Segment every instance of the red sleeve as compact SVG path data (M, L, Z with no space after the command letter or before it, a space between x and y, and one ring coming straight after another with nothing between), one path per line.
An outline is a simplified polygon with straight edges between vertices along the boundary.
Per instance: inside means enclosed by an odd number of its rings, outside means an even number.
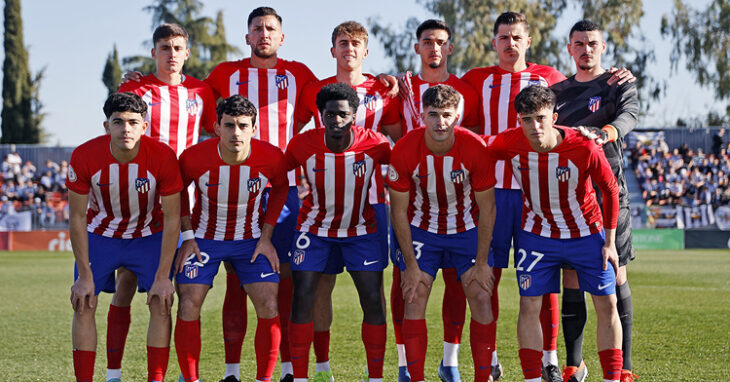
M308 123L316 111L316 96L315 89L318 87L316 82L309 82L303 89L300 96L297 101L294 116L296 121L304 124Z
M265 215L264 219L264 223L268 223L275 226L285 204L288 194L289 186L285 158L283 154L279 148L272 146L270 151L267 155L267 161L268 165L264 173L269 180L271 187Z
M294 153L297 149L299 145L300 139L297 139L303 135L301 134L294 136L287 146L284 155L285 166L288 171L298 168L300 165Z
M390 159L390 165L388 170L387 185L392 189L396 191L403 192L409 191L411 186L410 177L411 172L408 165L408 160L414 156L408 146L405 145L409 142L402 139L396 143L391 152Z
M118 90L118 93L130 92L135 94L141 97L143 96L144 92L142 88L143 87L141 82L138 82L130 80L121 84Z
M619 205L618 190L618 184L609 164L601 148L590 140L589 145L590 149L588 161L588 172L591 178L592 182L596 183L601 191L603 198L604 226L609 229L615 229L617 225Z
M159 159L159 164L157 176L160 195L167 196L181 192L183 187L180 169L175 153L171 148L163 144L159 144L155 149L155 157Z
M179 159L179 165L182 181L181 204L180 217L191 216L190 196L189 198L188 186L193 180L192 176L193 170L189 165L188 155L189 157L191 155L189 149L186 149L181 155Z
M401 99L397 96L392 98L385 95L388 90L386 87L383 91L384 109L384 114L381 120L381 125L388 125L396 123L400 121L401 119L400 111L401 107Z
M69 165L69 172L65 184L67 188L78 194L84 195L88 194L91 186L90 181L89 172L85 165L88 162L84 160L82 152L85 146L75 149L72 153Z
M481 137L485 141L487 148L487 156L491 162L492 161L503 160L508 159L508 155L505 149L505 138L503 134L501 134L494 136L485 135Z
M216 98L211 87L207 85L205 85L201 95L204 104L203 115L201 121L202 126L209 135L213 137L218 136L216 135L214 125L217 120L216 108L217 106L216 102Z
M478 95L471 86L465 83L467 85L463 91L462 95L464 99L464 114L461 125L464 126L481 126L480 118L479 99Z
M561 82L568 78L556 69L553 68L553 70L547 78L548 86L551 86L560 82Z
M485 144L479 138L479 141L469 145L473 145L473 147L466 151L470 153L468 156L472 161L471 172L471 184L475 192L479 192L487 190L495 186L496 185L495 170L495 160L489 156Z
M219 64L215 66L209 74L207 78L204 79L204 82L209 85L213 93L214 100L221 98L222 92L217 87L221 82L221 77L225 75L225 67L227 63L225 62Z

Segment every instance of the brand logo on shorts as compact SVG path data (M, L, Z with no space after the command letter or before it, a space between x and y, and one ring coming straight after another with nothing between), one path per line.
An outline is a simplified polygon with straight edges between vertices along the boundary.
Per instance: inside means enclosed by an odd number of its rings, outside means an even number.
M592 112L596 112L600 107L602 98L599 96L595 96L597 97L590 97L588 105L589 110Z
M297 265L299 265L304 261L305 255L305 251L301 249L298 249L294 251L292 258L292 262Z
M184 272L185 276L189 279L193 279L197 277L198 275L198 268L196 265L190 264L184 266Z
M458 184L462 183L465 179L465 174L463 169L459 169L461 170L457 170L451 171L450 176L452 183Z
M363 100L363 104L368 110L372 111L376 109L377 105L377 99L376 95L373 95L365 94Z
M260 177L258 177L254 178L248 179L247 184L247 189L249 193L255 193L259 191L261 187L261 181Z
M135 187L138 193L147 193L150 189L150 183L148 178L136 178L135 183Z
M188 114L191 115L197 115L199 111L199 107L198 103L196 99L187 99L186 102L186 109Z
M556 177L559 181L564 182L569 180L570 178L570 168L568 167L557 167L556 170Z
M522 290L526 290L530 288L531 286L531 275L520 275L519 281L519 285Z
M287 75L276 75L275 80L277 88L281 89L282 90L286 89L288 86L288 79Z
M353 163L353 174L357 177L362 177L365 175L366 171L366 164L364 160L360 160Z

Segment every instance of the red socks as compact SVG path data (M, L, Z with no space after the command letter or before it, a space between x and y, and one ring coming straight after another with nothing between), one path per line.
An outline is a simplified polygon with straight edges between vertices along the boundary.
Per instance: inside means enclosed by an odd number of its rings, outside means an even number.
M457 279L457 273L455 268L444 268L442 271L445 287L442 306L442 317L444 328L444 342L459 344L461 339L466 311L466 298L461 284Z
M201 348L201 336L200 319L192 321L185 321L178 317L176 321L174 336L175 345L179 366L182 374L186 381L193 381L199 379L199 373L198 366L200 358Z
M543 295L542 305L540 315L540 320L543 336L543 350L548 351L552 351L557 350L557 341L560 319L560 313L557 293L553 293L549 294Z
M394 266L393 269L393 279L391 287L390 296L391 314L396 344L403 344L402 329L402 323L404 315L404 300L402 295L401 282L401 272L399 268Z
M527 379L541 378L542 374L542 352L537 350L529 349L519 349L519 356L524 378Z
M621 371L623 364L623 355L621 349L606 349L608 350L599 351L598 353L603 372L603 379L611 381L618 381L621 376Z
M107 369L121 369L121 365L126 341L131 321L130 307L120 307L110 304L107 319L107 338L106 342L107 358Z
M257 374L256 379L260 381L270 381L275 367L278 356L281 339L281 329L279 316L268 319L258 318L257 324L257 328L255 336L255 347L257 367Z
M326 331L314 331L313 336L313 345L315 354L316 362L320 363L329 361L330 330Z
M162 348L147 346L148 374L148 382L163 382L168 364L170 347L166 347Z
M365 323L362 323L361 332L362 339L366 352L368 372L369 378L383 378L383 372L384 358L386 347L386 339L387 335L386 330L386 324L378 325L373 325Z
M470 342L474 364L475 376L474 381L488 381L491 373L491 366L492 354L495 349L490 346L496 340L492 337L496 331L496 324L493 320L491 324L480 324L472 318L470 325Z
M304 324L300 324L289 322L289 343L291 360L295 379L302 378L308 378L308 371L309 351L313 337L313 324L311 321Z
M427 335L427 329L425 320L412 320L404 319L402 328L408 366L408 370L411 376L411 380L416 381L420 381L424 380L424 366L428 340Z
M247 322L246 305L246 294L241 287L241 284L235 272L228 272L226 280L227 280L226 291L222 312L222 322L224 342L225 358L225 363L240 363L241 354L241 350L245 335Z
M293 287L291 278L282 278L279 283L278 300L279 314L281 334L280 351L281 362L290 362L289 342L288 335L288 327L292 301L292 291Z
M93 380L94 370L95 357L96 353L95 351L91 351L73 350L73 362L74 370L77 382L90 382Z

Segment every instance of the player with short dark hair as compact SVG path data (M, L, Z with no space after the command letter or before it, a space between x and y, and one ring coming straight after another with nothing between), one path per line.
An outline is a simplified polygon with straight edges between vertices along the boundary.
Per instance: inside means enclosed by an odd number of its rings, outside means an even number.
M332 258L341 259L352 277L358 292L363 313L362 336L367 358L369 382L382 381L386 338L385 314L381 296L383 270L386 265L376 233L378 229L374 211L368 199L368 191L373 173L379 171L381 165L389 163L390 149L388 141L373 129L355 126L356 114L360 103L358 95L351 86L343 83L334 83L322 87L315 99L324 128L313 129L295 136L287 148L285 155L290 170L301 166L312 191L303 201L297 224L297 234L292 244L292 276L294 287L291 320L289 328L291 358L293 362L295 382L307 381L309 352L313 337L313 309L319 280Z
M619 208L616 243L619 260L616 291L619 317L621 321L623 334L623 366L621 382L631 382L634 378L631 361L631 330L633 322L633 307L631 293L627 279L626 266L634 257L631 235L631 220L628 190L626 184L622 146L624 137L636 127L639 110L638 96L635 84L629 83L608 85L610 73L601 67L601 56L607 50L600 25L588 20L581 20L572 27L569 36L568 51L576 64L576 74L550 87L557 95L558 124L575 127L581 126L581 131L595 138L597 143L601 145L619 186ZM582 339L587 317L584 292L580 288L575 270L563 269L562 323L566 347L566 367L563 371L563 379L567 382L581 382L585 380L587 369L582 358ZM599 203L603 199L599 187L594 187Z
M107 120L103 123L107 134L90 140L76 148L72 154L66 184L69 191L69 230L75 258L75 281L71 289L71 302L74 312L72 335L75 376L79 382L93 380L97 335L95 319L97 296L101 291L115 292L115 270L124 267L135 274L139 290L148 292L147 302L150 312L150 322L147 335L148 381L163 381L168 362L171 325L170 318L174 289L169 276L179 232L181 178L174 151L166 145L143 135L148 125L145 119L147 104L133 93L117 93L108 97L103 108Z
M476 134L455 125L459 115L457 109L461 96L452 86L441 84L428 88L422 96L424 128L414 130L397 142L393 150L388 176L388 184L390 188L392 224L396 239L392 243L401 270L404 310L402 333L410 379L417 382L424 380L424 364L427 346L426 307L433 281L439 268L443 267L444 257L449 255L448 266L455 268L471 310L470 338L476 381L486 381L491 378L492 340L494 322L489 301L493 285L492 269L487 263L495 215L493 166L479 161L486 155L484 143ZM440 378L445 379L440 370Z
M221 101L217 108L218 120L214 126L218 137L204 141L187 149L179 159L184 185L194 184L196 201L191 214L187 198L183 198L182 243L175 264L180 299L175 334L175 345L184 381L199 382L198 364L200 360L200 310L217 272L221 261L229 261L256 309L258 320L255 342L257 364L256 381L270 381L277 361L281 332L277 303L279 260L271 240L274 227L285 202L288 189L284 159L280 149L270 144L252 138L256 130L256 108L251 102L237 94ZM264 189L267 184L272 184L264 212Z
M618 186L600 146L585 138L576 130L554 125L558 116L554 111L556 95L543 86L529 86L521 91L513 101L521 129L512 129L488 138L488 158L507 160L523 190L524 207L521 226L516 247L516 267L520 296L520 310L518 324L519 355L526 382L537 382L541 380L542 336L539 317L544 294L559 292L561 264L567 263L576 268L582 288L592 294L598 320L597 345L605 381L618 381L621 373L621 332L616 306L615 288L618 259L615 246L618 205ZM590 182L596 183L604 195L603 203L604 221ZM553 380L563 381L558 374Z

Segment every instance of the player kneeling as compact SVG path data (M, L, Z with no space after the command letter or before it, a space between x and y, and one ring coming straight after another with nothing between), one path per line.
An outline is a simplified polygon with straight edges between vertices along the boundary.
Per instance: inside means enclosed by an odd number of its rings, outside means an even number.
M560 292L560 265L567 263L576 269L581 288L592 294L597 316L597 346L605 381L618 381L621 374L622 361L620 324L616 306L615 285L618 262L615 240L618 211L618 186L609 164L599 146L573 129L554 125L558 115L554 113L555 95L551 90L541 87L527 87L514 100L521 129L509 130L489 139L488 152L493 159L507 160L513 168L516 179L522 187L525 210L518 242L516 270L521 298L518 325L519 354L525 381L534 382L541 381L542 336L539 318L542 294ZM604 196L605 227L591 182L597 184Z
M109 96L104 105L106 135L95 138L77 147L72 154L66 184L69 190L69 229L75 260L75 281L71 289L71 301L74 311L72 334L74 368L77 381L93 381L97 335L95 319L97 296L101 291L113 293L115 289L115 271L122 266L136 275L139 290L148 292L150 319L147 336L148 382L163 381L168 364L171 324L170 317L174 291L170 276L180 225L180 194L182 182L175 154L171 148L144 135L147 125L145 118L148 105L133 93L120 93ZM121 373L109 379L121 381Z
M222 261L230 261L252 302L258 317L255 345L257 364L256 381L270 381L276 364L281 336L277 302L279 261L271 240L274 227L287 197L288 183L283 155L280 149L268 143L252 138L256 131L256 107L241 95L235 95L220 102L217 108L216 138L209 139L187 149L179 158L184 185L195 184L196 201L191 216L187 197L183 197L183 216L181 220L183 242L175 262L180 300L175 331L175 345L184 381L199 381L198 365L201 351L200 314L201 307ZM270 182L271 186L267 208L264 213L262 196L264 189Z
M398 255L402 274L402 286L405 303L405 313L403 323L403 338L411 381L424 381L424 363L427 349L426 306L434 279L444 257L449 256L452 262L446 266L455 268L471 310L470 338L475 372L474 381L487 381L491 379L492 342L490 326L494 325L490 304L493 282L492 270L487 263L495 216L494 185L494 166L484 162L486 151L484 143L476 134L455 125L459 119L458 106L461 95L449 85L436 85L425 91L422 98L424 128L414 130L397 142L392 153L388 179L390 190L392 223L399 249L394 248ZM440 367L440 378L447 379Z

